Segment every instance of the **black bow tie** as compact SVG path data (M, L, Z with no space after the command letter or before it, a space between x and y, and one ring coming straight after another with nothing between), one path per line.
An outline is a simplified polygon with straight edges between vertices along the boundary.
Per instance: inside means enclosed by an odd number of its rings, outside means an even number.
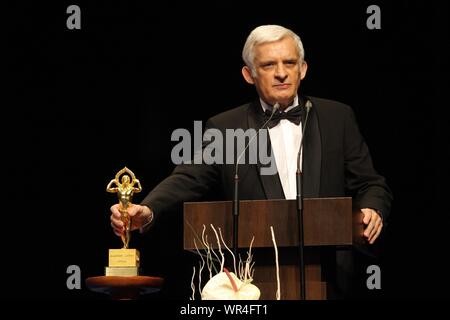
M276 111L272 118L268 123L267 126L269 129L272 128L278 124L282 119L286 119L292 122L297 125L299 125L302 120L304 119L306 112L305 107L298 105L292 109L287 112L280 111ZM265 121L267 121L270 117L272 113L270 110L265 110Z

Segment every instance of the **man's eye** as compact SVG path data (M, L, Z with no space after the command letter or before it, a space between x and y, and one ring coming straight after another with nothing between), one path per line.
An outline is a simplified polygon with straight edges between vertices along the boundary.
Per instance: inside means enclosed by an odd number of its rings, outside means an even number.
M273 63L266 63L262 64L262 66L263 68L267 68L273 66Z

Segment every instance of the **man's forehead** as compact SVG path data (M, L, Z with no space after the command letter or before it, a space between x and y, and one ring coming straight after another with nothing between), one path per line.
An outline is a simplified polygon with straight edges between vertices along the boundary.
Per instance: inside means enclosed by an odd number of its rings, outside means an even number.
M267 42L259 44L255 46L255 57L261 59L270 59L283 57L284 58L295 59L299 58L298 48L297 47L294 40L291 38L284 38L277 41L271 42Z

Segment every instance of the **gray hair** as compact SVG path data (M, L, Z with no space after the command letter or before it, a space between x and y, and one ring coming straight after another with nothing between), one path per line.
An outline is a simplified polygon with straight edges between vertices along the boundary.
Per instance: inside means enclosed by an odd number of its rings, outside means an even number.
M254 66L254 50L257 45L270 42L274 42L282 39L289 36L292 37L297 45L300 62L304 61L305 54L304 50L303 45L299 36L289 29L278 25L264 25L256 28L249 34L245 43L242 54L242 57L245 63L251 70L253 76L256 76L256 72Z

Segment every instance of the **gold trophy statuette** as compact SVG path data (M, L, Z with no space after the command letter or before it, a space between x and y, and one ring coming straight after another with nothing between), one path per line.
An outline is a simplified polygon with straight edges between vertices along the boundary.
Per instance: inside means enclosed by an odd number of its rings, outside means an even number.
M135 249L129 249L130 235L132 220L128 213L128 209L132 204L132 198L134 193L139 193L142 189L139 180L137 179L132 171L125 167L116 174L115 179L111 180L107 186L106 191L112 193L117 193L119 200L119 210L121 214L121 219L124 224L125 231L121 237L123 244L123 249L109 249L109 265L105 271L105 276L135 276L139 274L139 262L140 260L139 251Z

